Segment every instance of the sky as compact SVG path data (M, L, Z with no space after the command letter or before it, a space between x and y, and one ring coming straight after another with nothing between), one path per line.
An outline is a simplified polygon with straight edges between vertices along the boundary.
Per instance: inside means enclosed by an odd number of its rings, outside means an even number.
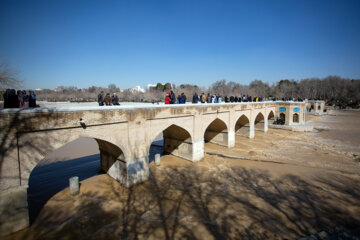
M0 0L0 58L19 72L19 76L25 88L54 88L58 86L75 86L81 88L92 86L106 86L113 83L122 89L154 83L194 84L206 87L218 80L224 79L245 84L257 79L271 84L282 79L298 79L336 75L346 78L360 79L360 0L238 0L234 1L190 0L150 0L107 1L77 0Z

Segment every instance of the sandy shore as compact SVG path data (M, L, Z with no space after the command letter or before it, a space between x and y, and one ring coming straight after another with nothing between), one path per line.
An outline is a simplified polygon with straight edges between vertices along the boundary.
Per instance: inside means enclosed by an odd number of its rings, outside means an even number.
M236 136L236 146L230 149L212 144L206 144L205 149L206 153L203 161L194 163L169 155L161 157L161 167L150 164L151 176L149 181L128 189L123 187L107 175L100 175L81 182L81 195L72 198L66 189L60 192L48 201L35 222L30 228L9 236L4 239L286 239L295 239L340 225L360 227L360 112L339 112L330 115L320 116L307 116L307 121L315 126L316 131L311 133L302 133L271 129L266 133L256 131L254 140Z

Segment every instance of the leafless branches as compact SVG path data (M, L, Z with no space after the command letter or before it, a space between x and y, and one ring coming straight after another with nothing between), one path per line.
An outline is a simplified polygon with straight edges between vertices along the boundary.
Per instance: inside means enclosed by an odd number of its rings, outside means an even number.
M18 78L18 71L11 69L7 63L6 61L0 60L0 88L15 88L21 86L21 82Z

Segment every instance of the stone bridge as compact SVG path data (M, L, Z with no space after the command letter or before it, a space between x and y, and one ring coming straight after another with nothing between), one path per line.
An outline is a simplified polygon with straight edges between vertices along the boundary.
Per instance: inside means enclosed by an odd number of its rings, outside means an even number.
M232 148L235 144L235 135L237 134L253 138L256 130L268 131L268 122L275 118L284 118L287 125L305 124L305 103L297 102L258 102L260 103L214 104L153 105L138 107L131 106L107 107L81 107L74 109L8 109L0 111L1 142L0 171L0 233L5 234L19 230L29 225L27 202L27 190L30 173L38 163L54 150L72 141L82 137L88 137L97 140L100 152L100 169L127 187L146 180L149 175L148 161L149 151L152 143L160 134L164 138L164 151L193 162L200 161L204 156L204 142L210 142Z

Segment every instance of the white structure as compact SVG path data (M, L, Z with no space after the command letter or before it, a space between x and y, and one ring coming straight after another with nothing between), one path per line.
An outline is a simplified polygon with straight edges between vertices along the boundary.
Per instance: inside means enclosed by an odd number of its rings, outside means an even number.
M135 92L139 92L144 93L145 91L146 90L140 87L141 86L137 86L131 89L130 90L130 91Z

